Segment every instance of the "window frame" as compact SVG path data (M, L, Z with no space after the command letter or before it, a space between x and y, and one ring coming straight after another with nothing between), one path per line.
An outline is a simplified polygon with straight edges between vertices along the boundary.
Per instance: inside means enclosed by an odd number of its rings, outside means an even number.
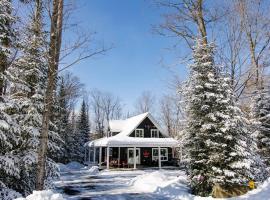
M150 130L151 134L151 138L159 138L159 130L157 129L152 129ZM157 137L153 137L153 131L156 131L157 135Z
M135 137L142 138L144 138L144 129L135 129ZM141 131L141 134L140 132L138 137L137 135L137 131Z
M165 156L162 156L162 153L161 156L161 162L166 161L168 161L168 148L160 148L161 153L163 151L161 150L165 150ZM152 148L152 160L158 160L159 159L158 152L158 148ZM154 150L157 150L157 154L155 157L154 153Z

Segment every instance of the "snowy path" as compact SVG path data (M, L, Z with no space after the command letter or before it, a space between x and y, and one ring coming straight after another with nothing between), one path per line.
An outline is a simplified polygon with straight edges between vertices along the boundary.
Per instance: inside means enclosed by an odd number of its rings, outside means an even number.
M154 170L147 170L125 171L103 171L97 175L89 175L88 170L79 170L77 171L72 171L63 173L59 181L55 182L58 191L62 193L66 199L73 200L103 200L101 199L111 200L118 199L116 200L149 199L164 200L169 199L153 193L143 193L134 188L129 186L128 184L130 180L137 176L151 172ZM163 170L167 177L172 178L172 179L183 173L183 172L176 170Z

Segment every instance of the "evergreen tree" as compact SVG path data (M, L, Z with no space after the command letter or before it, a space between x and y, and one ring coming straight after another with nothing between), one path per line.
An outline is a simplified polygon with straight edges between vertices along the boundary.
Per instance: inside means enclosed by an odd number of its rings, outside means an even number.
M67 161L69 160L67 150L68 152L69 144L68 139L69 139L68 135L70 134L69 131L69 117L68 106L66 98L67 98L66 90L63 78L61 78L60 86L59 90L58 99L58 108L57 113L58 111L57 121L56 126L57 124L58 133L61 138L62 138L63 142L61 145L62 148L61 153L59 158L59 162L65 163L69 162Z
M4 95L5 93L6 88L5 79L5 72L9 65L9 64L12 52L11 47L12 47L12 43L14 39L15 31L12 27L12 25L15 21L15 17L12 14L12 9L11 0L0 0L0 51L0 96Z
M18 108L15 102L6 95L6 71L11 62L12 52L12 48L14 41L14 35L15 31L12 27L12 25L15 21L15 18L12 14L12 6L10 0L0 0L0 198L3 198L1 191L10 186L15 178L19 178L19 169L18 162L19 158L13 150L14 146L18 144L20 132L18 125L13 117L17 112Z
M76 117L74 109L71 114L71 119L68 126L68 131L67 138L66 143L67 141L67 146L68 148L66 149L67 151L68 162L76 160L79 160L80 150L78 147L80 146L78 138L79 138L79 135L77 127L77 122Z
M190 166L189 173L191 181L191 186L194 193L202 196L206 196L210 195L214 185L217 184L228 186L235 184L239 184L249 179L250 175L249 171L250 167L250 155L247 150L248 147L246 139L248 132L244 119L239 109L235 105L232 91L230 87L229 81L218 73L218 69L214 62L213 45L204 44L199 39L193 53L194 63L191 67L191 71L186 94L188 104L187 111L188 115L187 142L187 147L190 159Z
M17 191L18 191L24 195L31 193L35 188L36 182L37 153L39 145L39 140L42 123L42 115L44 108L44 94L47 69L48 69L46 57L46 36L43 31L42 18L42 12L43 10L42 1L35 1L35 12L32 13L30 17L30 22L24 30L18 46L21 54L8 69L6 73L9 81L10 93L14 101L18 106L18 110L14 118L19 125L21 134L17 144L12 150L17 153L19 157L18 163L20 171L20 176L12 186ZM50 140L48 147L51 151L55 151L60 148L54 142L60 140L60 139L56 132L50 131ZM53 162L49 157L47 160L47 174L57 176L57 172L55 170L56 166L53 166Z
M78 135L79 144L78 148L79 152L79 161L82 162L84 161L84 149L85 151L84 145L87 141L88 143L90 136L89 138L90 131L89 120L87 108L85 101L83 100L81 107L80 113L78 121L78 129L79 137Z
M268 88L267 89L263 89L258 91L253 100L252 109L252 116L251 114L253 129L253 135L256 140L257 144L257 150L263 161L267 166L269 169L270 167L270 94Z

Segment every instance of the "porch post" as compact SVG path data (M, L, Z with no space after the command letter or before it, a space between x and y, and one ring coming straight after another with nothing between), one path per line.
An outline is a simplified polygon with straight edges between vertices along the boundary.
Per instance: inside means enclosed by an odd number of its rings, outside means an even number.
M118 147L118 168L120 165L120 147Z
M92 147L90 147L89 150L89 162L91 162L92 156L91 152L92 154Z
M109 150L110 148L111 147L107 146L107 162L106 160L107 164L107 169L109 169Z
M174 153L175 153L174 150L175 152L175 148L173 146L172 148L172 158L176 157L175 156Z
M180 161L182 161L182 155L183 157L182 152L182 143L180 146Z
M101 167L102 159L102 147L99 147L99 167Z
M88 150L88 160L90 164L91 158L91 156L90 158L91 154L91 149L90 151L91 147L89 147Z
M95 164L96 162L96 148L94 146L94 155L93 160Z
M87 148L84 148L84 162L86 162L86 154Z
M134 147L133 152L133 159L134 165L134 169L136 169L136 147Z
M161 151L159 146L158 149L158 154L159 160L158 158L159 162L159 169L161 169Z

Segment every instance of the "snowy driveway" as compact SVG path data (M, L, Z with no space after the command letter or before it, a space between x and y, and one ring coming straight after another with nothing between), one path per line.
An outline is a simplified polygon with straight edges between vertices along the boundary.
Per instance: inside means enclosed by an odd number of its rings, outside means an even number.
M56 187L59 192L63 194L66 199L95 200L99 200L103 199L110 200L118 199L116 200L148 199L165 200L169 198L150 192L155 189L155 181L163 181L161 180L154 180L150 177L150 182L146 185L140 183L138 179L135 185L131 186L131 181L137 179L134 177L143 177L148 174L153 174L154 170L146 170L124 171L108 171L104 170L96 175L91 175L87 169L81 170L75 170L67 172L62 173L61 177L59 181L55 182ZM183 174L183 172L176 170L162 170L162 172L166 177L166 179L174 179L178 176Z

